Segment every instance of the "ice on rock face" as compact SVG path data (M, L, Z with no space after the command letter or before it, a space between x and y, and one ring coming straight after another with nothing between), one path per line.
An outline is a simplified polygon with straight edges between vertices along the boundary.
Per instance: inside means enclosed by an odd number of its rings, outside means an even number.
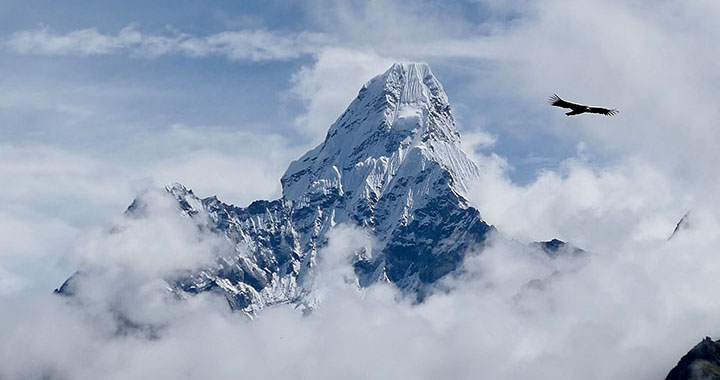
M175 197L184 213L227 239L235 248L235 256L218 258L217 265L167 280L175 291L183 294L210 291L222 292L233 308L250 314L268 305L291 302L313 304L307 297L312 291L316 255L327 242L326 233L337 224L346 223L365 229L377 242L370 251L355 252L354 268L359 286L369 286L378 281L388 281L421 300L435 282L458 268L468 250L482 247L492 227L483 222L478 211L468 205L465 197L468 182L479 175L478 168L462 150L448 99L441 85L425 63L398 63L365 84L345 111L331 126L324 141L291 164L281 179L283 198L272 201L257 201L244 208L224 204L215 197L200 199L180 184L168 184L167 191Z

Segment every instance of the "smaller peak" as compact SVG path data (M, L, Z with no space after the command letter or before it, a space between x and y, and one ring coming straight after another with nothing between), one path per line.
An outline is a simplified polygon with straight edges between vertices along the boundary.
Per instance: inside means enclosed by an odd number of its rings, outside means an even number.
M193 191L187 188L183 185L177 182L170 182L165 186L165 190L172 195L177 199L180 200L184 199L189 196L193 199L195 196Z
M171 182L170 182L165 186L167 190L174 189L186 189L186 187L185 186L178 182L173 181Z
M165 186L166 191L172 195L178 202L182 211L191 215L197 213L203 209L203 205L202 200L197 197L193 192L193 191L187 188L183 185L177 182L171 182Z
M149 194L148 193L155 190L160 190L156 188L152 188L142 192L136 196L136 197L126 210L125 215L136 218L145 217L148 204L148 202L153 203L152 198L148 198ZM191 208L186 200L194 197L192 190L187 189L185 186L177 182L170 182L164 186L165 191L177 200L183 208Z
M177 182L169 182L165 187L165 189L169 192L174 194L177 193L185 193L189 192L187 188L183 185Z

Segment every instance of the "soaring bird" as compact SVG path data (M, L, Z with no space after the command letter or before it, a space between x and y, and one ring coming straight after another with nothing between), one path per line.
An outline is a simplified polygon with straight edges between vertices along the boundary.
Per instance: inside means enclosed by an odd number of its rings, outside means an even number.
M584 113L595 113L610 116L617 114L619 111L616 109L611 109L600 107L591 106L574 103L566 101L561 99L558 95L554 94L548 100L551 105L563 108L571 109L571 112L564 113L568 116L576 115Z

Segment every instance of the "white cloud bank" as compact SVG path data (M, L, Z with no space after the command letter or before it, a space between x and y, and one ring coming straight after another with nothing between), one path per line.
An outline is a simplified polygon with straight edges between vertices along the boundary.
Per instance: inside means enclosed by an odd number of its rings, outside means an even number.
M476 160L481 164L483 175L472 187L469 196L472 204L479 209L484 219L499 228L503 233L526 242L558 238L596 252L612 252L626 245L665 239L669 236L680 217L690 209L702 209L715 214L717 209L690 197L664 176L661 170L640 160L628 160L615 165L601 168L595 167L580 157L571 158L563 162L559 171L542 171L535 181L525 186L516 185L508 178L508 166L505 160L497 156L476 155Z
M461 277L445 279L444 288L453 290L436 294L415 306L386 284L360 290L353 284L348 252L371 243L362 232L343 227L331 233L329 246L321 252L316 292L322 307L308 317L289 304L266 309L253 321L229 311L224 300L209 293L178 302L157 278L171 275L181 268L197 266L209 258L207 252L224 248L214 238L201 235L190 221L179 216L165 195L156 193L150 218L119 220L120 230L94 232L83 238L74 253L81 268L91 267L98 275L81 278L75 299L46 295L5 300L0 311L0 378L189 378L327 379L346 378L405 379L459 378L544 379L569 378L600 379L661 379L687 349L703 336L718 329L714 317L720 314L715 277L720 265L714 258L719 241L714 237L718 221L702 218L693 228L669 242L661 239L576 261L568 258L551 259L539 252L525 249L519 244L500 239L481 254L470 254ZM128 328L128 319L139 327Z

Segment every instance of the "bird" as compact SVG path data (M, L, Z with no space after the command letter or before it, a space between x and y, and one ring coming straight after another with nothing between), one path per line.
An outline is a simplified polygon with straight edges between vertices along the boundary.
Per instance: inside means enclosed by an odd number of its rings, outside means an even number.
M612 116L620 112L616 109L611 109L600 107L584 105L570 102L561 99L557 94L553 94L548 100L551 105L563 108L571 109L570 112L565 113L566 116L570 116L585 113L593 113L600 114L608 116Z

